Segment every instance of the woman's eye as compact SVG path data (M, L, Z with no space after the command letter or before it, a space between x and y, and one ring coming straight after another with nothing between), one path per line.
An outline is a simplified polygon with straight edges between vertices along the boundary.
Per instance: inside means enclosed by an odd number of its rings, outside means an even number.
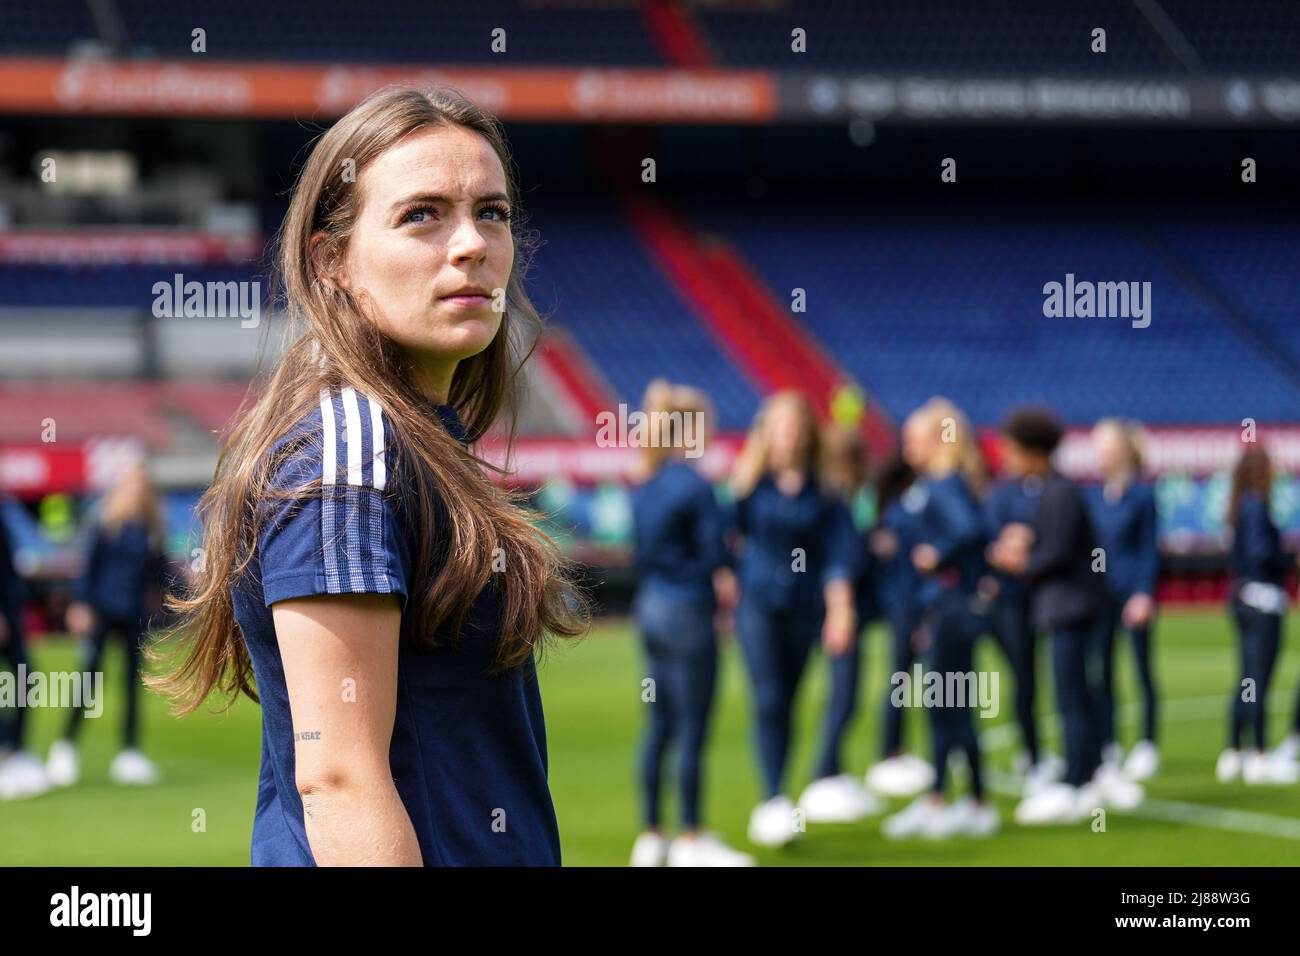
M434 210L430 207L416 207L404 214L401 221L404 223L410 222L419 223L424 223L430 221Z
M436 211L432 207L424 206L414 208L405 213L401 220L402 224L410 223L423 224L434 220ZM487 214L490 221L508 222L511 214L509 208L503 205L485 207L480 212L480 216Z

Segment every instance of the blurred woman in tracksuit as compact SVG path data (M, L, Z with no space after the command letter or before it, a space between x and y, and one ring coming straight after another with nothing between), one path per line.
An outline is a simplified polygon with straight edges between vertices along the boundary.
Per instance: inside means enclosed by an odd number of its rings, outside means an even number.
M1087 500L1099 546L1105 550L1107 605L1091 646L1092 665L1097 676L1095 702L1099 709L1098 726L1104 764L1118 765L1121 749L1114 736L1114 665L1116 632L1122 627L1130 633L1144 704L1142 735L1124 762L1123 773L1133 780L1147 780L1158 770L1159 760L1156 744L1156 689L1153 675L1150 639L1158 574L1157 513L1154 493L1150 485L1141 480L1141 435L1136 425L1117 419L1104 419L1095 426L1092 437L1103 482L1087 490Z
M38 796L47 791L50 785L44 764L26 748L26 707L12 707L12 718L0 722L0 801ZM25 596L25 588L16 568L12 548L3 514L5 502L0 498L0 655L7 659L16 680L21 680L20 674L30 669L22 623L22 609Z
M798 393L786 390L765 400L735 467L733 490L735 497L734 524L739 537L739 598L735 626L753 686L757 745L765 799L752 811L749 828L750 841L767 846L782 846L799 835L794 806L784 792L784 777L790 745L793 704L808 657L819 636L828 655L846 654L856 633L853 583L860 554L850 515L842 499L821 487L818 423L810 402Z
M917 543L911 550L912 562L923 579L916 603L921 610L920 626L927 648L928 670L944 677L944 688L950 686L948 675L974 675L973 649L976 638L987 629L987 611L977 590L985 571L983 523L976 497L983 479L982 465L969 424L959 409L946 399L935 398L910 415L904 427L904 455L922 477L903 501L915 513ZM931 790L885 822L881 831L889 838L920 836L939 838L957 835L984 836L995 832L1000 824L996 808L985 799L980 750L972 713L975 703L963 694L963 700L945 699L929 710L933 733L935 778ZM971 796L946 805L948 757L955 749L965 753L970 772Z
M869 792L856 775L843 773L841 761L843 740L857 709L862 663L862 636L867 624L877 616L874 563L865 547L863 532L869 523L873 504L867 481L867 455L861 429L830 423L822 434L823 473L826 487L840 496L850 511L860 550L854 589L857 629L845 654L828 656L829 690L820 749L813 780L800 795L798 804L809 822L853 822L883 809L883 803Z
M1269 453L1257 445L1243 452L1234 469L1227 518L1233 536L1228 566L1231 577L1231 609L1238 633L1241 678L1234 689L1229 724L1229 744L1217 760L1216 775L1221 783L1240 778L1249 784L1288 784L1297 782L1295 763L1266 752L1267 695L1280 648L1283 620L1288 605L1283 579L1295 558L1284 549L1269 510L1273 471ZM1244 738L1250 733L1254 749L1243 750Z
M93 530L73 604L68 609L69 631L89 638L89 657L81 669L92 673L99 672L110 633L119 633L125 643L125 707L122 748L110 765L110 779L122 785L150 785L159 780L158 768L138 749L138 721L143 645L151 616L160 610L164 568L164 527L158 498L142 462L129 468L105 497L101 514ZM78 781L80 764L75 744L85 708L73 708L62 737L51 745L46 769L54 786L68 786Z
M887 621L891 640L893 674L910 673L918 654L915 638L918 620L916 597L922 579L911 561L911 551L916 543L915 516L903 505L903 498L916 479L915 473L900 452L889 461L878 476L876 488L878 522L867 539L874 572L878 613ZM896 707L887 691L883 704L881 760L871 766L866 774L866 783L871 790L887 796L911 796L931 786L934 778L933 767L922 757L905 751L903 741L905 708Z
M1050 757L1040 751L1035 705L1037 647L1038 635L1031 621L1028 589L1024 579L993 569L993 579L996 592L990 618L990 632L1011 666L1015 687L1015 713L1021 732L1023 748L1024 794L1038 792L1057 778L1061 770L1059 758ZM984 500L982 507L986 535L990 541L998 539L1005 528L1014 525L1028 526L1032 523L1044 483L1040 476L1009 474L996 484ZM1004 437L1001 446L1004 460L1010 454Z
M644 448L645 480L631 493L636 565L641 577L633 613L643 644L652 693L642 692L650 718L639 759L644 830L633 844L632 866L752 866L754 858L731 849L701 827L700 801L703 754L714 696L718 660L715 579L726 571L725 522L709 481L694 468L685 436L694 436L694 449L702 450L712 408L706 396L696 389L655 380L647 390L643 405L651 420L668 421L668 433ZM681 833L670 844L662 834L660 804L663 764L668 746L678 745Z
M1102 764L1093 686L1088 677L1088 652L1105 604L1105 585L1101 582L1095 533L1082 490L1054 468L1052 457L1062 438L1062 427L1052 413L1044 409L1021 409L1011 415L1003 428L1003 457L1007 472L1025 482L1035 478L1041 485L1031 523L1008 522L988 549L989 562L1006 574L1023 577L1028 589L1032 625L1049 636L1057 707L1061 716L1066 759L1062 780L1027 792L1015 811L1015 820L1022 825L1075 823L1102 807L1131 810L1145 799L1142 787Z

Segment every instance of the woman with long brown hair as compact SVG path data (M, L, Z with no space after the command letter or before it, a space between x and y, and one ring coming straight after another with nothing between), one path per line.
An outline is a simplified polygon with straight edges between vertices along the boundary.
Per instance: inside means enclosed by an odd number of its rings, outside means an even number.
M472 448L505 408L513 431L514 385L539 323L523 286L531 238L519 225L517 192L502 131L496 119L455 93L394 87L369 96L319 138L299 178L279 237L278 266L288 311L305 326L229 438L203 503L205 559L176 637L179 660L158 683L176 698L181 713L195 709L213 690L260 699L263 712L262 764L252 842L254 865L559 864L559 835L549 789L545 730L534 659L547 634L574 635L584 631L586 612L553 542L536 529L517 500L490 480Z
M164 526L159 501L144 462L137 462L126 469L108 492L90 534L82 572L67 618L70 631L86 640L90 654L79 670L92 674L99 671L109 636L116 633L124 639L126 661L123 745L110 766L110 779L121 785L152 785L160 780L160 772L138 747L139 703L144 645L152 614L160 610L165 563ZM70 786L78 781L80 770L75 742L82 724L84 706L72 709L62 737L51 745L46 770L53 786Z
M1231 577L1231 611L1237 630L1240 658L1240 679L1234 689L1229 724L1229 744L1217 760L1216 775L1221 783L1241 778L1248 784L1292 784L1300 777L1294 762L1268 753L1266 728L1268 692L1281 644L1282 626L1288 603L1284 585L1285 574L1295 559L1284 549L1269 510L1274 468L1267 450L1254 445L1243 452L1234 469L1226 521L1233 534L1228 566ZM1243 743L1249 730L1255 748L1244 751Z

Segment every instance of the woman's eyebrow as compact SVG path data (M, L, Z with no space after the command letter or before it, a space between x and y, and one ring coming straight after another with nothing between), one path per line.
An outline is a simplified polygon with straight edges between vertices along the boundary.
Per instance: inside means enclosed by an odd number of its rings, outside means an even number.
M446 196L440 194L426 193L417 193L401 199L393 203L389 210L394 211L407 204L418 201L432 203L452 204L453 201ZM508 196L498 191L481 195L474 199L475 204L492 201L508 201Z

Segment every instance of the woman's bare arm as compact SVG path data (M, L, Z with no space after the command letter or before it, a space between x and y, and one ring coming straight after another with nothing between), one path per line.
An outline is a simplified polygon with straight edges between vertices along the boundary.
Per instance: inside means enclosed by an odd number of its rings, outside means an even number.
M380 866L421 866L423 861L415 832L390 774L389 753L396 706L398 646L401 611L393 595L354 594L304 597L278 602L272 608L277 639L282 657L295 734L296 782L303 803L306 832L317 865Z

